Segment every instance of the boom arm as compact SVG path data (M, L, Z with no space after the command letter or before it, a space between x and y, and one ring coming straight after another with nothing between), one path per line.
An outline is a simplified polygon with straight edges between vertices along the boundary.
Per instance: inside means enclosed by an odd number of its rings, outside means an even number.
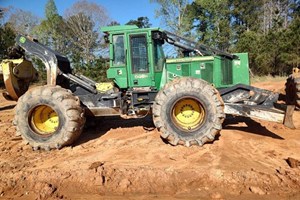
M202 56L213 55L218 55L227 57L233 59L237 58L238 57L234 55L229 53L218 50L219 49L212 48L202 44L199 44L195 42L182 37L167 31L163 31L166 42L167 42L177 47L182 48L186 50L191 52L195 52Z
M17 44L21 47L27 52L38 57L44 64L46 68L47 72L47 84L50 85L56 85L57 75L58 75L62 72L63 73L71 73L70 63L68 59L57 52L43 45L37 41L21 35L18 35L16 39Z

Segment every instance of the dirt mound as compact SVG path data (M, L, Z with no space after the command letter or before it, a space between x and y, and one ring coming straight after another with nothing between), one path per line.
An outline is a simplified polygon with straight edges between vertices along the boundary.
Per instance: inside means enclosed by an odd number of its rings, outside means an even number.
M151 117L137 120L125 120L115 117L107 117L95 120L84 131L81 137L73 146L51 151L33 151L28 145L24 144L20 137L15 136L15 129L12 124L14 103L0 99L0 199L97 199L104 197L108 199L123 199L124 195L131 199L187 199L295 199L300 198L300 166L290 167L288 160L292 160L295 164L300 160L300 111L295 112L294 119L297 130L291 130L280 124L249 119L237 118L227 119L219 137L211 144L207 144L202 147L193 146L189 148L180 146L173 147L163 142L153 124ZM275 82L273 88L279 88ZM272 83L267 83L269 88Z

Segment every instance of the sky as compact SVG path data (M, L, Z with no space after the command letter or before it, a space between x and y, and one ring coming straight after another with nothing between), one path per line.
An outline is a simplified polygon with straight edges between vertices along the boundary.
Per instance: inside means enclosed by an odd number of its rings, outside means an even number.
M161 25L159 19L155 18L155 11L158 7L158 4L152 3L148 0L87 0L96 3L102 5L106 9L108 14L111 19L120 23L120 24L124 24L133 19L137 19L138 17L145 16L149 18L149 21L152 25L152 27L157 27ZM47 0L0 0L0 7L7 7L11 6L27 11L29 11L41 18L45 18L44 11ZM54 0L56 4L59 14L63 15L65 10L73 5L77 0Z

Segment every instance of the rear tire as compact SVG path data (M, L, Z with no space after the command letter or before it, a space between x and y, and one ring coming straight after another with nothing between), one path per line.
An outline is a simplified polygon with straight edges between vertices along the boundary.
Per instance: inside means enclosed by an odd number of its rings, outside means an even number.
M24 140L32 146L34 150L41 149L49 150L56 148L58 149L64 146L72 144L80 135L84 126L85 120L84 111L81 107L79 98L74 95L66 89L62 88L59 86L44 86L40 87L37 87L27 92L20 98L16 107L15 123L17 130L17 134L20 134Z
M214 87L204 80L186 77L182 78L176 79L166 84L162 90L157 94L153 108L153 120L155 125L161 133L161 137L171 144L176 145L180 144L185 146L196 145L201 146L206 143L214 140L216 136L222 128L222 124L225 118L224 109L224 104L218 92Z
M299 108L300 108L300 74L298 75L293 74L288 77L288 78L285 85L286 99L286 103L289 105L294 105Z

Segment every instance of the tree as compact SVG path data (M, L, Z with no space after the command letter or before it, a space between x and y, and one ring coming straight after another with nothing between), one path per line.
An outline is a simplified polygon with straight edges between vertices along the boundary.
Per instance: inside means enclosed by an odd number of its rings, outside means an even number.
M65 33L68 41L67 42L68 48L70 49L69 53L72 60L78 63L74 65L76 69L77 68L86 65L94 60L97 54L101 53L104 45L105 45L99 31L100 26L107 25L110 21L110 20L105 10L102 6L95 3L89 2L85 0L80 0L74 4L68 9L66 10L64 15L65 21L64 29L66 30Z
M161 17L166 26L174 33L176 34L183 35L186 31L186 26L185 19L184 19L187 14L187 10L188 0L150 0L150 2L159 4L160 8L156 11L156 15L157 17Z
M48 0L46 4L45 11L45 13L46 19L42 20L39 26L36 27L33 31L34 33L40 41L55 50L59 52L64 53L66 52L64 34L64 30L62 30L63 22L63 18L58 13L54 0Z
M260 68L264 70L264 74L285 75L289 74L291 72L291 68L299 66L299 22L298 24L299 15L297 15L297 7L299 7L300 1L296 0L285 0L281 1L269 0L264 0L263 12L260 18L262 19L261 24L262 24L260 33L259 53L255 59L255 61Z
M252 72L258 74L263 74L266 73L262 70L260 64L259 66L255 60L260 53L260 43L261 37L260 39L260 34L254 31L245 31L245 32L240 35L239 34L239 39L233 51L238 52L249 52L249 65Z
M120 23L116 21L111 21L111 22L106 25L109 26L113 26L120 25Z
M94 54L97 48L99 47L98 34L99 33L94 30L94 24L92 20L84 14L82 13L78 13L78 14L70 16L66 21L65 23L66 31L65 35L67 36L69 45L69 48L72 48L73 53L78 53L80 52L82 60L85 64L90 62L94 59L95 55Z
M230 0L228 5L232 8L231 10L231 14L232 26L238 35L243 33L245 31L257 31L259 30L261 26L260 17L262 14L263 1L251 0L246 1L238 0Z
M45 11L45 13L46 19L50 19L57 15L58 15L58 13L56 5L54 1L55 0L48 0L46 4Z
M116 24L118 22L111 22L105 10L101 5L84 0L80 0L74 4L68 9L65 11L64 16L65 23L64 25L65 35L67 39L67 45L69 50L68 54L72 61L75 72L83 74L91 78L98 80L103 80L103 75L106 75L101 71L106 71L107 67L107 60L101 58L101 55L105 50L106 45L101 34L99 34L99 28L110 23Z
M6 57L8 52L7 51L8 47L13 46L15 42L15 38L16 36L14 31L9 23L5 23L5 24L0 26L0 60L4 59Z
M196 0L187 6L187 10L188 14L187 19L189 25L191 29L195 31L197 40L205 44L210 46L215 47L221 50L228 51L231 43L233 34L231 30L231 25L230 10L228 9L229 5L229 0L216 0L212 1L200 0Z
M0 8L0 18L1 20L4 16L4 11L5 9L1 7Z
M96 58L93 62L89 63L83 67L79 68L76 69L76 71L94 80L99 82L108 81L108 80L106 76L106 72L109 66L109 60L108 58L104 58L100 56L101 57Z
M295 25L295 21L299 8L300 0L285 0L281 1L273 0L267 0L259 1L251 0L247 1L243 0L214 0L210 1L202 0L196 0L187 6L187 18L190 32L195 33L198 41L207 45L215 47L221 50L237 52L249 52L250 64L252 71L260 75L271 74L284 75L290 71L290 65L295 66L299 64L299 41L299 36L296 27L299 29L299 25Z
M4 59L7 55L7 51L8 47L13 46L15 42L15 33L13 29L12 28L10 23L2 23L2 20L7 11L8 10L4 8L0 8L0 60Z
M274 28L279 29L284 29L288 28L289 22L290 24L291 14L292 16L294 11L292 8L295 4L299 4L299 0L283 0L279 1L275 0L266 0L264 1L263 10L263 27L264 34L267 34L270 30Z
M139 17L135 20L131 20L125 24L128 25L135 25L139 27L140 28L150 28L152 24L149 23L149 21L148 17Z
M40 24L34 27L31 33L33 37L38 39L40 43L44 44L54 50L63 54L64 54L68 51L67 50L65 46L65 38L63 34L64 34L62 28L63 23L63 19L58 13L54 0L48 0L46 4L44 12L45 12L46 19L41 20ZM45 81L46 79L46 69L44 65L41 60L40 60L35 57L31 58L38 71L40 81Z
M12 26L12 27L16 33L19 33L25 35L31 35L32 32L35 26L37 26L39 23L39 18L31 13L32 12L21 10L23 9L13 9L12 12L12 14L10 14L8 21Z
M300 24L300 18L298 14L296 18L294 18L294 19L290 25L285 38L287 39L287 44L285 52L284 50L284 55L283 55L289 66L294 67L300 67Z
M93 23L94 23L94 28L96 29L100 29L98 28L107 24L111 21L104 7L96 3L90 2L86 0L80 0L75 3L68 9L66 10L64 14L64 18L68 18L79 13L81 13L90 18Z

